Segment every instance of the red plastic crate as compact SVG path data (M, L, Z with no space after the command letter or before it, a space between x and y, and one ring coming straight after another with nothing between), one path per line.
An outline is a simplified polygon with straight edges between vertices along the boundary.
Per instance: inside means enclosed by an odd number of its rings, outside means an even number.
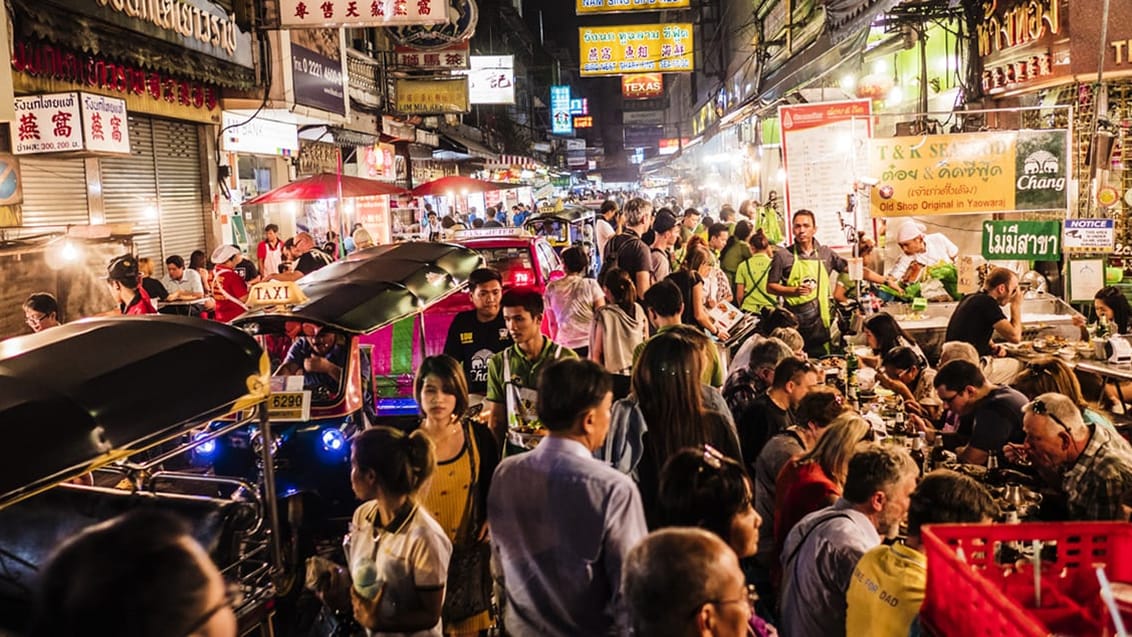
M1094 568L1103 565L1110 583L1132 584L1132 523L1100 522L1092 523L1040 523L972 525L935 525L924 528L922 538L928 562L926 596L920 619L929 634L970 637L1046 637L1052 634L1096 637L1115 634L1109 614L1101 600ZM1033 570L1029 562L1004 565L997 564L995 555L1004 543L1018 542L1028 547L1035 539L1047 544L1056 541L1056 560L1042 562L1042 608L1034 608ZM1132 629L1132 604L1119 604L1125 626Z

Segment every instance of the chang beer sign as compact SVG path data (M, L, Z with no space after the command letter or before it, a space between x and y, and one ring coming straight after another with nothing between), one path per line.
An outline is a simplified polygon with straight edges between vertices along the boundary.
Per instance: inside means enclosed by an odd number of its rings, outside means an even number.
M1068 135L1066 130L1018 131L1015 152L1015 208L1019 210L1065 210L1068 205L1068 176L1069 166Z
M1062 225L1060 221L984 221L982 225L982 256L988 260L1022 260L1057 261L1061 255Z

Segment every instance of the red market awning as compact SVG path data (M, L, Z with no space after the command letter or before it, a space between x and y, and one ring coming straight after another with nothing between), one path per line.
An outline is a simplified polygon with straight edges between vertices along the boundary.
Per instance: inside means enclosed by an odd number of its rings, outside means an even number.
M516 184L497 183L461 176L447 176L419 185L411 191L414 196L421 196L430 195L434 196L453 195L463 195L471 193L480 193L497 190L516 188L520 186Z
M334 199L338 197L338 180L341 179L341 193L343 198L405 194L406 190L395 185L379 181L330 173L322 173L297 180L256 197L243 203L243 205L255 205L327 199Z

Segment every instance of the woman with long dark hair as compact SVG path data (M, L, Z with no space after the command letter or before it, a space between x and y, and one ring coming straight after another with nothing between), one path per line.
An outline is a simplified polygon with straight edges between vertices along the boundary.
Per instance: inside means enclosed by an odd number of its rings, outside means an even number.
M705 277L710 276L712 270L711 255L706 247L690 244L688 252L679 270L668 276L680 289L684 304L682 320L685 324L703 328L721 340L726 340L729 336L723 329L718 327L707 311L705 284Z
M498 463L498 453L494 437L482 422L462 418L468 407L468 389L461 364L448 355L425 357L418 370L413 389L422 413L419 430L431 440L435 449L437 468L426 492L421 499L421 504L443 528L453 547L452 567L449 571L443 616L445 635L473 635L493 627L490 605L484 605L482 598L470 593L488 579L486 500L494 470ZM483 572L474 572L466 568L456 569L457 563L482 566ZM478 561L469 556L478 551L486 554ZM464 583L453 578L467 578Z
M871 316L864 321L863 329L867 344L872 351L872 356L861 356L862 362L872 367L879 367L881 359L889 350L899 346L911 348L928 364L922 350L913 337L900 326L892 315L884 312L880 312Z
M1114 286L1106 286L1098 291L1094 297L1094 310L1099 320L1102 317L1107 321L1112 331L1117 334L1128 334L1132 317L1132 306L1121 290ZM1073 317L1074 323L1082 328L1082 337L1087 338L1088 334L1085 330L1086 318L1079 314Z
M595 310L589 341L589 359L601 364L609 373L627 376L632 368L634 349L648 337L648 321L646 313L638 302L637 291L629 273L619 268L612 268L605 274L604 287L607 303Z

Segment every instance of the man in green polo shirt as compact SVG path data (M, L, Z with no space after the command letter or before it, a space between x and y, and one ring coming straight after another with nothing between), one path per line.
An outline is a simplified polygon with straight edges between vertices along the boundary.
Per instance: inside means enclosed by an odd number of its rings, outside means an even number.
M642 300L648 314L649 320L658 334L668 331L681 324L681 318L684 303L680 289L673 281L667 279L650 287L645 293ZM723 368L718 349L712 345L711 350L713 355L710 362L704 366L702 382L718 389L723 385L724 379ZM635 365L647 341L636 346L633 353L633 360Z
M552 341L540 332L544 309L543 298L537 291L529 288L515 288L504 293L501 303L504 322L514 344L489 358L486 401L491 405L489 426L501 442L507 434L508 440L514 444L522 445L516 433L521 432L532 433L539 428L536 409L537 401L538 376L543 366L554 360L565 357L576 357L576 353Z

